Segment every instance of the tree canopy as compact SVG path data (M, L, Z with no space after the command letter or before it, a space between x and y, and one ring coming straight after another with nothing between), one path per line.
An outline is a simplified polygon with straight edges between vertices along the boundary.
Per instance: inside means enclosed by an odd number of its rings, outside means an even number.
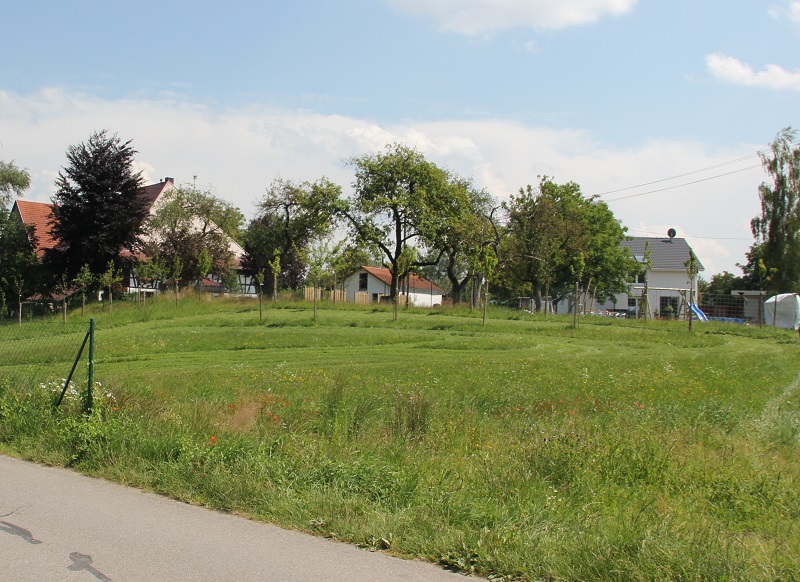
M487 273L479 273L487 247L495 251L500 239L500 227L496 213L499 207L491 195L485 191L474 188L470 182L451 175L450 182L452 197L448 210L433 231L433 239L429 244L434 247L428 251L431 257L438 253L442 258L443 266L453 304L457 305L461 299L463 289L468 286L471 280L480 274L485 276Z
M87 263L93 273L105 272L109 260L119 264L122 251L128 251L130 257L139 244L143 224L148 212L147 203L142 195L143 180L140 172L135 172L133 164L136 153L130 141L124 142L115 134L110 136L105 130L91 135L87 142L71 146L67 150L67 166L60 171L56 183L56 192L52 199L53 213L52 233L59 242L45 258L55 273L66 273L71 279Z
M30 186L30 175L28 171L17 167L13 161L9 163L0 161L0 210L7 211L7 205L10 201L12 194L21 197Z
M27 288L31 288L34 282L33 277L37 260L30 241L36 236L14 215L10 214L8 205L13 194L21 197L30 185L30 175L26 170L18 168L13 162L9 163L0 161L0 311L11 296L16 296L20 284Z
M265 197L258 203L258 214L249 224L244 240L246 254L245 265L253 274L267 272L268 280L272 278L270 264L280 257L281 272L280 276L286 285L293 289L298 288L303 282L306 272L305 258L309 246L313 240L323 238L331 232L335 223L335 214L341 195L341 188L324 177L314 182L296 182L280 179L274 180L268 188Z
M748 257L748 264L744 269L746 277L762 285L768 290L780 292L800 292L800 147L794 144L797 138L797 132L791 128L784 128L772 142L768 153L759 153L762 165L771 178L772 184L765 182L758 187L762 212L751 220L751 229L756 241Z
M403 257L410 257L409 251L412 241L422 246L436 239L436 231L448 217L448 212L457 203L446 172L426 160L419 151L400 144L390 144L383 152L350 159L349 163L355 167L354 194L341 212L348 222L352 235L366 244L379 248L391 273L390 297L397 298L399 278L409 269L424 264L422 260L414 259L403 261Z
M500 284L511 294L532 294L539 305L545 293L561 298L578 282L587 285L590 281L597 290L599 297L607 297L626 290L629 277L641 267L621 244L625 239L625 229L621 226L605 203L594 197L584 197L576 183L557 184L546 176L541 178L538 187L528 186L511 197L505 206L508 213L507 235L503 240L500 251L500 257L504 267L500 275Z
M165 192L156 203L155 212L146 224L147 240L143 247L146 255L163 265L173 265L177 259L182 264L181 277L188 281L198 281L211 274L221 281L232 283L235 277L231 277L231 271L236 268L234 255L229 243L240 238L244 218L239 209L210 193L191 188L179 187Z

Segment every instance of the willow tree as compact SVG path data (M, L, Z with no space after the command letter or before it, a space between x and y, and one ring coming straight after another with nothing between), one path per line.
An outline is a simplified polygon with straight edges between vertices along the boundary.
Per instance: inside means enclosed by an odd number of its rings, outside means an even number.
M766 281L766 286L770 291L785 292L800 292L800 148L794 143L797 138L797 132L788 126L780 132L771 144L768 152L759 154L764 170L769 174L772 183L763 182L759 187L759 195L761 206L761 213L751 220L751 229L756 242L753 246L758 247L760 258L767 270L774 270L774 275Z

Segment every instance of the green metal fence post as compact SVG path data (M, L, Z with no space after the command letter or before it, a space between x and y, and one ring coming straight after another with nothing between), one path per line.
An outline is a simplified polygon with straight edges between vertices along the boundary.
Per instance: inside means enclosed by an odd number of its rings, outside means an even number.
M54 405L55 407L59 407L70 384L71 380L79 362L84 349L92 333L92 328L90 327L85 336L74 362L70 372L64 383L62 390L59 397Z
M93 378L94 356L94 340L95 322L94 318L90 318L89 331L89 341L88 364L88 383L86 407L87 413L91 414L93 407Z

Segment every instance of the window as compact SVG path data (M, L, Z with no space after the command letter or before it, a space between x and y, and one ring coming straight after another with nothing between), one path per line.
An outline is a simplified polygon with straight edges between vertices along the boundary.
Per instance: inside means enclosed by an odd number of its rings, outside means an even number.
M646 280L646 274L647 273L643 272L636 276L636 283L640 284L644 284Z
M678 310L678 297L661 296L660 299L660 313L662 317L669 318L676 317Z
M628 307L633 308L637 307L638 299L635 297L628 297Z
M359 290L362 291L367 289L368 287L368 273L360 273L359 276Z

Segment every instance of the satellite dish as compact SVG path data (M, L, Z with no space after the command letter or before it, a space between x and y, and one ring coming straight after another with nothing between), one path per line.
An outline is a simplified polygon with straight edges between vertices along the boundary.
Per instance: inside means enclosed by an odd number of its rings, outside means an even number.
M677 234L675 229L674 228L670 228L667 232L668 237L669 237L671 241L676 235Z

